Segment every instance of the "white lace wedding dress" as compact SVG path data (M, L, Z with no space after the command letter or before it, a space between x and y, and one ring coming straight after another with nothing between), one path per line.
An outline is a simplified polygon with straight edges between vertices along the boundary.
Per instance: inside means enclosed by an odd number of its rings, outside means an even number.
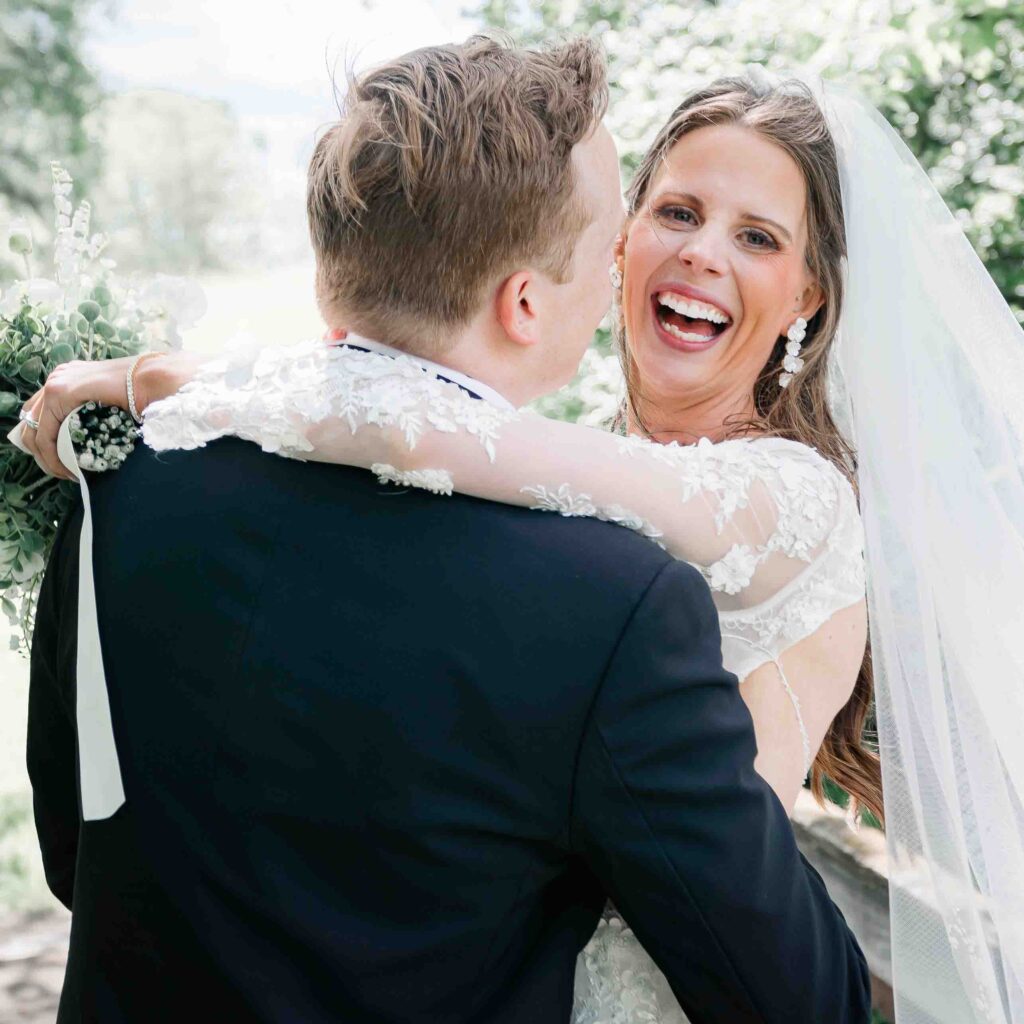
M720 615L724 665L741 679L764 663L774 663L793 708L793 725L802 738L805 771L813 758L797 698L778 660L786 650L824 626L833 615L864 598L863 532L851 485L835 467L807 445L766 437L685 446L656 444L498 408L434 377L415 361L312 340L296 346L235 352L206 366L182 391L146 410L144 440L157 450L194 448L223 435L239 436L283 456L359 466L372 470L384 485L425 488L439 494L462 493L572 516L590 516L632 528L696 567L708 582ZM664 978L625 925L613 912L607 914L578 962L574 1024L684 1024L686 1019Z

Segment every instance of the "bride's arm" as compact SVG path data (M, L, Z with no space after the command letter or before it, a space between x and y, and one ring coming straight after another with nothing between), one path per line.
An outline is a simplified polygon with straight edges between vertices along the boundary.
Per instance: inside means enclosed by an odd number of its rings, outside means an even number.
M44 384L25 404L23 410L40 426L21 439L45 473L63 479L74 479L62 464L57 451L57 436L61 424L76 408L91 401L128 410L127 375L136 357L129 356L116 359L92 361L76 360L56 366ZM205 365L217 357L184 351L176 351L139 362L133 375L136 407L140 412L153 402L173 394L195 377Z
M510 504L616 521L648 535L705 574L721 613L756 615L807 576L832 545L854 543L837 535L840 522L856 514L855 498L836 470L803 446L703 442L695 447L660 446L522 412L508 414L429 377L412 362L397 363L373 354L305 347L267 352L242 384L227 385L222 374L206 372L172 401L153 408L146 420L146 441L156 447L190 447L229 433L261 443L265 449L306 459L362 466L389 483L462 493ZM771 641L767 655L743 673L741 691L751 711L758 740L758 769L790 811L803 781L808 760L817 750L834 716L850 696L863 654L866 623L862 592L848 586L829 608L799 615L798 629Z
M522 412L509 414L425 375L415 363L308 342L297 346L236 353L214 359L179 353L141 363L136 384L140 406L148 405L144 438L155 448L193 447L228 433L245 438L283 455L371 468L384 481L463 493L510 504L612 520L644 533L705 574L720 612L733 613L763 606L806 572L834 538L843 496L838 475L812 459L779 459L737 441L686 447L656 445ZM758 769L790 810L804 778L805 751L816 751L834 715L849 697L863 653L864 604L848 601L785 646L777 665L770 658L743 675L741 691L751 711L758 740ZM794 712L794 701L782 682L780 665L801 711L803 731Z
M89 401L128 410L127 376L137 357L129 356L108 360L75 360L56 366L43 385L24 405L24 412L39 423L39 428L23 440L45 473L63 479L72 479L70 472L62 465L57 450L57 435L61 424L73 410ZM260 351L246 343L239 343L225 353L205 354L182 350L162 353L160 358L143 358L134 369L133 376L136 409L142 414L151 404L173 395L207 370L218 367L238 369L255 365ZM345 331L330 329L324 337L324 342L336 342L347 336Z

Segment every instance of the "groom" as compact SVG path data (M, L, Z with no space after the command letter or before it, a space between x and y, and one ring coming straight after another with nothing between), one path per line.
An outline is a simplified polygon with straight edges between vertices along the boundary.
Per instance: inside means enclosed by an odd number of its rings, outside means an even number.
M734 678L722 670L716 613L700 575L632 532L591 520L569 520L476 500L385 488L365 471L281 459L230 438L195 452L138 452L117 472L92 478L95 588L106 677L126 802L109 819L80 821L76 770L75 665L79 513L62 524L39 602L32 669L29 750L37 823L50 886L75 914L60 1022L459 1022L568 1024L575 962L610 896L664 972L693 1024L858 1024L868 1018L867 973L861 953L817 875L798 854L785 811L753 769L754 733ZM479 39L410 53L354 82L345 118L320 140L310 166L308 208L323 316L416 356L488 403L519 405L568 381L609 302L608 267L622 216L615 149L601 122L605 100L604 67L592 44L580 39L540 53Z

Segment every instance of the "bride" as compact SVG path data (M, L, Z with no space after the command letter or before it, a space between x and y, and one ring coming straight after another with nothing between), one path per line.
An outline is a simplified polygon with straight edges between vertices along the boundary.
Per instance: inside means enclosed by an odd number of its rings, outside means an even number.
M756 71L749 78L723 79L683 100L655 140L630 186L627 223L613 269L614 319L627 385L623 437L488 405L376 339L345 337L202 362L184 354L147 360L134 377L147 443L158 449L193 447L232 433L280 454L365 467L386 485L450 491L572 515L596 516L639 531L703 572L719 609L725 666L737 675L758 736L757 768L790 810L807 775L819 797L826 776L850 793L852 817L863 807L883 819L880 761L861 741L873 693L866 609L879 679L878 710L889 844L895 986L899 1021L1024 1021L1024 902L1013 879L1024 877L1023 763L1015 735L1024 721L1021 654L1011 629L1020 622L1017 566L1024 568L1020 429L1011 382L1024 380L1019 329L948 212L889 126L867 105L835 88L772 82ZM599 928L578 969L576 1021L685 1021L666 983L628 930L614 917ZM55 372L65 407L91 399L124 405L125 366L116 362ZM26 406L39 421L45 390Z

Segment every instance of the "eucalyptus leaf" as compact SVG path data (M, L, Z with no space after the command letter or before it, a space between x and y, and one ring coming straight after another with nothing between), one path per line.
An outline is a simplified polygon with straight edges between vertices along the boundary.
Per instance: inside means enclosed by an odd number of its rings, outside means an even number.
M98 335L105 339L112 339L116 334L116 330L110 322L100 317L93 323L93 328Z
M74 360L76 356L75 348L70 345L63 342L59 342L53 346L50 352L50 360L55 366L64 363Z
M19 374L25 381L38 381L43 370L43 364L39 356L33 356L19 367Z
M42 552L45 548L45 544L42 538L37 532L30 532L25 534L22 540L22 550L30 555L38 552Z

